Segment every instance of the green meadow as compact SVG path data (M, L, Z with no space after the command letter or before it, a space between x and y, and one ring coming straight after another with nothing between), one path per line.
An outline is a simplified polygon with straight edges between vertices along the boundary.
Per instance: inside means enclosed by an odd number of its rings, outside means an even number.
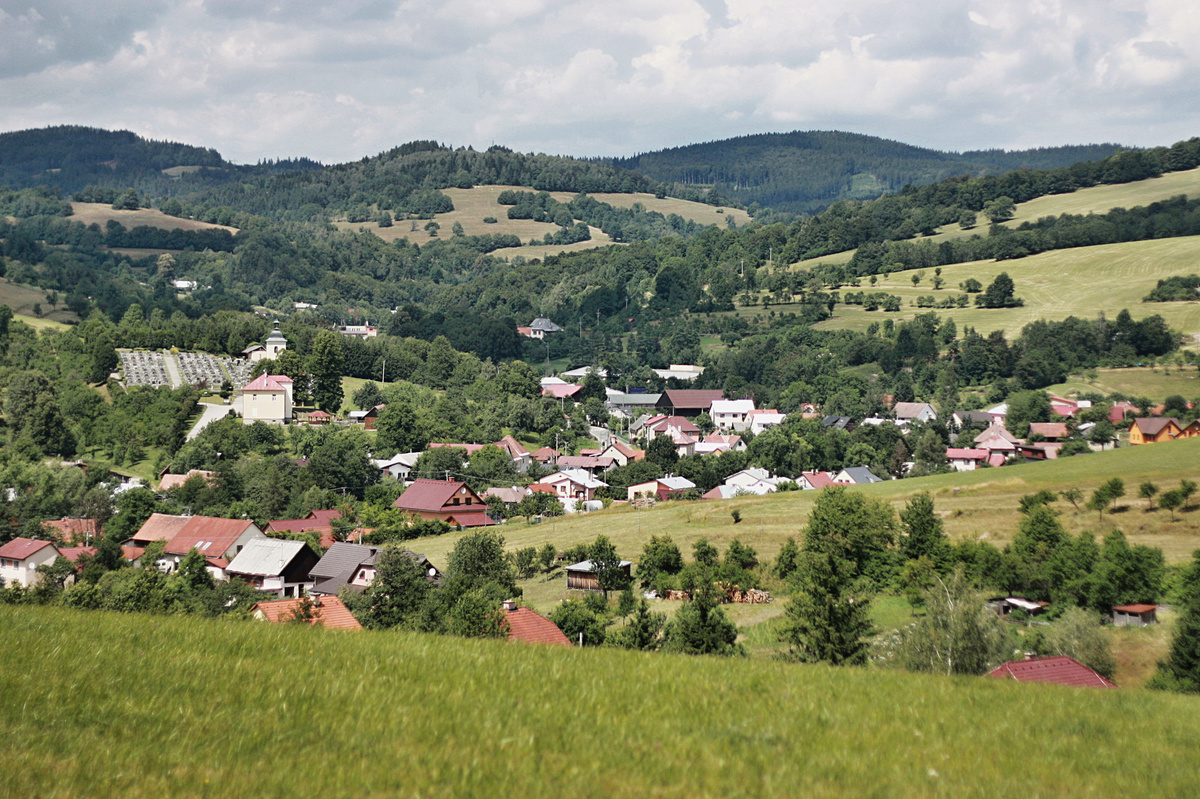
M461 640L395 632L346 633L298 626L1 606L0 724L7 745L0 747L5 796L525 796L574 795L613 797L862 796L1192 796L1200 771L1194 744L1200 736L1200 699L1138 690L1074 689L977 678L940 678L880 670L796 665L774 660L734 660Z

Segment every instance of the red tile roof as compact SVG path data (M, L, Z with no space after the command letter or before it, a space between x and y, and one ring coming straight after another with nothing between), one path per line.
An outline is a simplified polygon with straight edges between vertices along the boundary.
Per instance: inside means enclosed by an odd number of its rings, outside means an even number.
M51 542L20 537L8 542L0 547L0 557L18 560L24 560L46 547L55 548Z
M987 677L1010 679L1022 682L1041 682L1072 686L1116 688L1116 684L1068 656L1052 656L1005 663L988 673Z
M228 519L202 516L184 517L185 523L166 544L165 551L172 554L184 555L194 548L207 558L219 558L226 555L236 542L247 529L254 526L253 522L243 519Z
M81 555L86 554L94 556L97 552L96 547L90 546L82 546L78 547L60 548L59 553L65 558L71 562L76 563Z
M69 518L65 518L58 520L51 520L43 522L43 527L47 527L57 531L62 536L63 540L70 541L85 540L89 535L94 536L100 534L100 527L97 519Z
M1036 422L1030 423L1029 430L1031 435L1038 434L1048 439L1061 438L1067 437L1068 431L1066 423L1056 422L1051 422L1041 423Z
M167 541L174 537L188 521L189 517L170 515L158 513L153 513L132 537L132 540L141 542L160 541Z
M505 616L509 629L509 640L535 643L570 646L573 644L562 631L552 622L529 608L519 607L512 610L507 611Z
M464 496L477 496L465 484L457 481L448 481L419 478L413 482L393 504L395 507L407 510L442 511L444 507L461 489L466 489Z
M313 625L320 624L330 629L338 629L353 630L362 629L362 626L339 599L333 596L312 597L314 605L314 617L309 623ZM300 604L300 598L258 602L250 611L256 615L260 612L264 620L277 623L292 621Z
M158 487L158 491L165 491L182 486L188 480L195 476L200 476L204 478L207 483L211 484L215 475L214 471L191 469L185 474L164 474L161 478Z
M293 383L292 379L284 375L270 375L262 374L246 385L242 391L284 391L287 384Z
M576 384L554 384L542 387L541 396L555 398L570 398L580 390L583 386Z

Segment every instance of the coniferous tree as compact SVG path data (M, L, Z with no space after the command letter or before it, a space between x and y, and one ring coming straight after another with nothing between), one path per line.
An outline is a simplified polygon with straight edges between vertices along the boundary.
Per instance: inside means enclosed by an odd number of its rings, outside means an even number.
M1167 658L1158 663L1158 671L1148 684L1151 688L1189 693L1200 693L1200 550L1193 552L1193 561L1185 576L1178 616Z
M833 665L864 665L867 659L868 639L872 632L869 610L869 600L864 591L858 590L854 565L834 551L805 551L794 585L793 597L786 611L787 624L782 638L792 645L791 656L805 662L827 662Z

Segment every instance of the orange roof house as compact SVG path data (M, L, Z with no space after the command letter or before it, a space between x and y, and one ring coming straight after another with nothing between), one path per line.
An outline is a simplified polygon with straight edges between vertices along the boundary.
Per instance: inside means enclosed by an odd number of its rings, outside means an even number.
M1129 431L1129 441L1131 445L1168 441L1180 437L1182 430L1177 419L1170 417L1140 417L1134 419Z
M127 543L144 548L146 544L156 541L165 541L165 562L159 564L168 570L173 570L193 548L198 550L206 559L210 568L218 579L224 579L224 567L250 540L266 537L252 521L241 519L230 519L202 516L176 516L154 513Z
M207 470L191 469L185 474L162 474L158 488L159 491L165 491L180 487L188 480L195 476L199 476L203 477L205 481L211 485L216 472Z
M568 646L573 646L569 638L552 622L529 608L519 607L513 601L506 601L503 606L509 633L509 640L533 643Z
M311 598L313 605L313 617L308 623L314 626L320 625L330 629L361 630L362 626L341 601L335 596L320 596ZM256 619L277 623L294 621L303 599L299 598L259 602L250 609L252 614Z
M64 542L75 543L85 542L96 537L102 532L97 519L71 518L62 518L64 519L44 521L41 526L54 531Z
M464 483L453 481L444 481L420 478L414 481L392 505L397 508L413 514L422 519L442 521L461 528L492 525L496 523L487 515L489 507L477 493Z

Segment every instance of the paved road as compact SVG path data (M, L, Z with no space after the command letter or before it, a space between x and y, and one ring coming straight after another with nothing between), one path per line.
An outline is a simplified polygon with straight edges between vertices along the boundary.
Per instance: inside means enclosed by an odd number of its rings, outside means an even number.
M165 369L167 373L171 388L176 389L180 388L184 385L179 366L178 361L174 354L169 351L163 351L162 356L164 361Z
M189 432L185 438L189 441L193 439L209 424L217 420L225 417L234 408L230 405L203 404L204 408L203 412L200 418Z

